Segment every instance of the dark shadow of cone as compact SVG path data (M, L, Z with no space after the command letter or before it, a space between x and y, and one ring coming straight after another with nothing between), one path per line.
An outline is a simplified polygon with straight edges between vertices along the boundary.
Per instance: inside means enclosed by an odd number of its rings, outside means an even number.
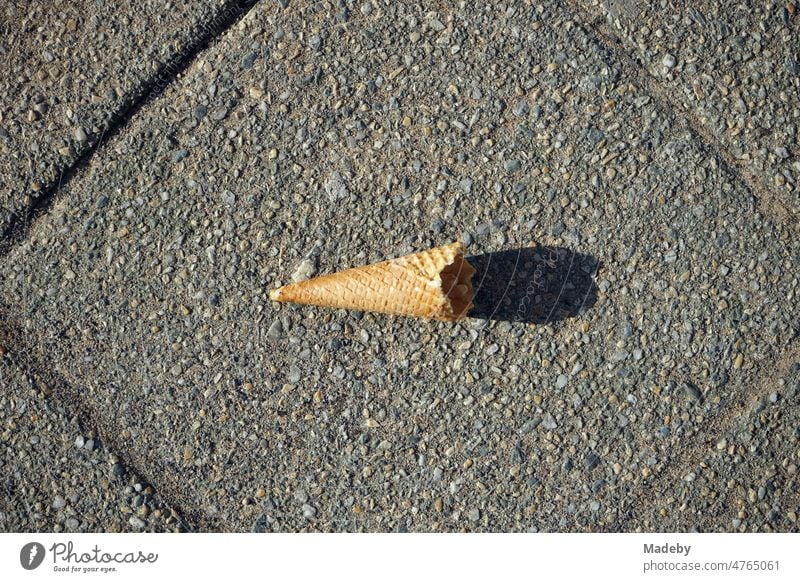
M594 278L601 264L596 258L567 248L541 246L537 247L515 249L467 257L468 261L477 271L473 278L473 285L475 289L474 306L468 315L474 318L503 321L543 324L555 322L580 315L595 304L598 296Z

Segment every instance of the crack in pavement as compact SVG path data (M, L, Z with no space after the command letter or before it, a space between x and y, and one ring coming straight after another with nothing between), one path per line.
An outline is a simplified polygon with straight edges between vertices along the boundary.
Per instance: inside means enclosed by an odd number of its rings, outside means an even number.
M88 169L94 156L101 148L104 139L109 139L119 134L142 109L148 103L163 93L167 87L194 63L199 55L205 50L219 37L244 18L259 0L236 0L223 7L219 13L209 21L197 23L197 35L194 41L182 51L176 53L168 60L160 65L158 69L150 78L143 81L139 87L121 108L111 114L99 138L84 149L75 160L61 170L58 180L44 187L36 198L19 214L12 216L7 227L0 235L0 257L7 255L13 248L27 237L35 221L41 216L45 214L57 199L60 192L80 173Z
M27 238L35 221L46 213L58 198L59 193L78 175L89 168L95 155L101 149L103 141L117 136L145 106L164 92L166 88L194 63L199 55L249 13L259 0L239 0L227 4L211 21L199 23L195 41L162 64L153 76L143 82L138 90L124 106L112 114L98 139L84 150L74 161L63 169L57 181L47 186L22 214L14 217L0 237L0 257L4 257L17 245ZM71 385L44 365L46 358L43 354L34 354L30 346L23 341L24 327L14 323L7 306L0 306L0 343L17 359L40 389L47 387L44 392L61 403L76 416L81 425L94 429L130 468L153 485L169 505L176 509L180 523L188 531L211 531L219 524L196 511L187 509L180 495L181 487L175 476L157 471L158 460L144 457L125 445L113 421L109 422L90 408L81 396L81 390Z

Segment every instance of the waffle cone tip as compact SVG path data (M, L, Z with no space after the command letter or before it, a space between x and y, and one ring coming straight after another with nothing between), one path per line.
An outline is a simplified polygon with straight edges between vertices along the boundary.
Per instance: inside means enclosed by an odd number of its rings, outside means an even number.
M472 306L473 290L471 279L476 270L464 259L464 245L459 242L394 259L351 269L284 286L269 292L270 299L279 302L290 302L336 308L351 309L450 321L455 321L464 317Z

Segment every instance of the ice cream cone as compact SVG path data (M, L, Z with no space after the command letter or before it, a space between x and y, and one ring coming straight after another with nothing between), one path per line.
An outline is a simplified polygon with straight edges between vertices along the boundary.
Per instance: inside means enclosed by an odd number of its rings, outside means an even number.
M270 298L275 301L306 304L327 307L368 311L448 321L454 321L464 317L472 306L473 290L471 279L476 270L464 259L464 245L459 242L390 260L347 270L284 286L270 292Z

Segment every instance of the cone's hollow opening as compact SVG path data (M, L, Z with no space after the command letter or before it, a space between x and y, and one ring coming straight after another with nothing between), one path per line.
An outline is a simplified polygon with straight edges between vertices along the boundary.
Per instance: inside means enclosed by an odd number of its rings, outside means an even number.
M463 317L472 306L474 292L471 280L476 271L464 257L462 253L457 253L452 262L443 268L439 275L443 293L449 302L451 310L455 319Z

